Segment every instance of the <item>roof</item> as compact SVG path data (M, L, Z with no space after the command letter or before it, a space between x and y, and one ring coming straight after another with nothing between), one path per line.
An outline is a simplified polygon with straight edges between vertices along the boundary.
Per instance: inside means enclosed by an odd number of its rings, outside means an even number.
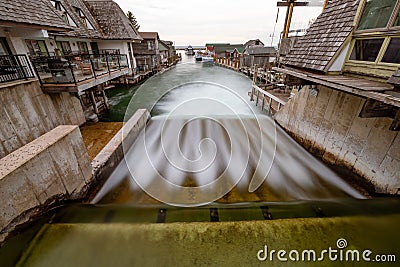
M159 43L159 51L169 51L168 44L167 44L163 41L160 40Z
M283 64L313 70L326 72L333 58L340 50L346 40L352 32L354 19L358 8L359 0L338 0L334 1L331 1L323 12L312 25L305 35L301 37L290 52L283 61Z
M83 0L58 0L62 5L77 26L78 27L72 27L73 29L72 31L61 34L63 35L71 37L96 38L103 38L98 25L96 21L86 6L83 2ZM81 18L76 11L75 7L80 9L84 15L85 19ZM93 28L94 29L90 29L87 24L87 20ZM55 10L58 12L62 13L61 11ZM44 1L46 0L39 0Z
M260 45L254 45L246 48L245 53L249 55L267 55L276 54L277 51L276 50L274 47L267 47Z
M232 52L236 49L241 53L243 52L244 48L244 45L242 44L216 44L218 45L214 45L214 49L215 53L223 53L227 51ZM240 52L241 50L242 52Z
M140 36L144 39L159 39L159 36L157 32L139 32Z
M85 2L89 10L96 20L105 39L120 40L142 40L138 32L134 28L125 14L118 4L111 0L86 0Z
M244 46L246 47L254 45L260 45L264 46L264 43L259 39L253 39L255 40L250 40L245 43Z
M398 87L400 87L400 67L393 75L390 79L389 77L388 83L394 85Z
M65 30L72 28L65 23L61 17L57 14L55 9L51 6L50 1L45 2L41 0L0 0L0 24L7 22L20 23L41 26L45 29L47 28Z

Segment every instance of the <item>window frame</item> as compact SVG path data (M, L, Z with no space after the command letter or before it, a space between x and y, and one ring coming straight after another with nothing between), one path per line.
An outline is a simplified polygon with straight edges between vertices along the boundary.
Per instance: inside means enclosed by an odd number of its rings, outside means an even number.
M359 30L358 27L359 27L366 7L367 1L368 0L364 0L362 4L361 10L359 15L355 24L355 35L369 33L376 33L374 32L379 31L388 32L398 30L400 29L400 26L395 26L393 25L396 19L396 18L400 11L400 0L395 0L397 1L394 7L391 15L386 26L384 27L379 28L365 29Z
M400 65L399 63L393 63L381 62L389 46L390 42L393 38L400 38L400 26L393 26L397 16L400 11L400 0L396 0L396 3L389 20L387 25L383 28L378 28L361 30L357 30L361 21L362 17L364 13L367 2L368 1L364 0L361 4L360 2L361 7L358 15L354 25L355 27L350 46L346 59L348 59L345 61L352 65L366 66L370 66L375 67L386 69L390 69L394 67L399 67ZM370 61L354 60L350 59L352 53L355 47L357 40L364 39L380 39L380 37L384 39L378 55L374 62Z
M392 67L390 66L395 66L399 67L400 63L393 63L383 62L382 60L390 44L390 41L394 38L400 38L400 33L399 35L381 36L383 35L366 36L353 38L350 48L348 52L347 59L348 62L361 64L370 65L378 65L387 66ZM384 40L381 47L377 57L375 61L370 61L354 60L350 59L352 53L355 47L356 42L357 40L376 39L381 39L383 38Z

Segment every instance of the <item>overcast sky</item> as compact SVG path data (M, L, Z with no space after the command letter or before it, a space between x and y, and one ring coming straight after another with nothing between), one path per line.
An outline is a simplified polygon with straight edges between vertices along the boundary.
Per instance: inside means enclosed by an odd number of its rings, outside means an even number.
M250 39L260 39L267 45L271 45L271 37L273 33L278 10L276 6L277 0L247 0L249 1L227 0L198 1L188 0L113 0L118 3L125 12L132 11L141 26L140 31L157 31L161 39L174 41L176 45L203 45L208 42L243 43ZM295 7L292 24L292 28L306 28L311 19L315 19L322 12L322 7ZM286 13L286 8L280 8L279 15L279 20L276 26L275 34L274 45L278 42L279 34L283 29L283 24Z

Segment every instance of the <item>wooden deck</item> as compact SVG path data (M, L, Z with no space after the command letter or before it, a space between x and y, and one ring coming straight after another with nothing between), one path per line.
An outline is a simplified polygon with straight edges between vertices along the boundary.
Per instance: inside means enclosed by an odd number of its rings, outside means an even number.
M75 84L43 84L42 87L43 91L47 93L58 93L65 92L80 93L86 90L109 81L117 78L122 76L130 74L131 70L128 68L124 68L124 69L112 71L113 72L103 74L94 78L94 77L81 81L80 81Z
M400 98L393 94L389 93L394 90L393 86L387 83L373 81L356 77L349 76L343 75L326 75L316 74L304 71L296 70L288 68L273 68L273 70L286 74L314 83L356 95L377 100L387 104L395 106L400 107Z

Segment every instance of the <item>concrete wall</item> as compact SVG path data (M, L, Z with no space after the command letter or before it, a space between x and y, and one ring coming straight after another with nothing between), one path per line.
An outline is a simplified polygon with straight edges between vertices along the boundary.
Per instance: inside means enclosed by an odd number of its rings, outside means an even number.
M1 158L34 140L40 136L60 125L80 125L86 122L79 99L73 95L68 93L54 94L49 95L43 93L37 80L30 81L18 82L14 83L0 84L0 158Z
M387 193L394 194L399 193L400 183L400 133L388 130L393 120L388 118L358 118L366 99L320 86L318 97L311 96L309 88L303 89L280 111L276 115L276 121L307 149L329 164L346 167L371 182L378 193Z
M129 121L125 123L123 127L114 137L100 153L93 159L92 164L94 175L93 181L94 185L91 189L91 195L94 196L98 193L96 189L100 189L99 187L103 185L124 157L124 151L132 146L137 137L140 133L146 126L147 122L150 118L150 115L148 111L144 109L136 111L136 112Z
M68 199L75 199L79 198L92 177L92 170L89 157L78 126L60 126L56 128L0 160L0 238L0 243L7 232L13 229L14 226L20 224L29 219L31 215L36 213L41 206L48 209L48 204L63 198Z

